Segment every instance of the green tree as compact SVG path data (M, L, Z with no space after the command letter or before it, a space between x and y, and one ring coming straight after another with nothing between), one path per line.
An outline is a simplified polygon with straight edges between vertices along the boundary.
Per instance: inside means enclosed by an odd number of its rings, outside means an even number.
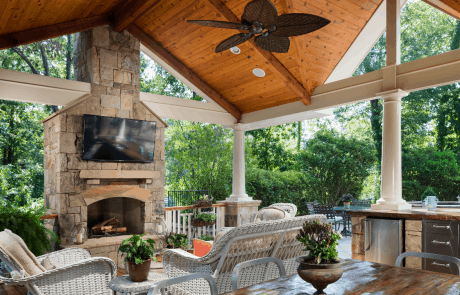
M404 200L420 200L423 193L428 187L432 187L437 194L439 200L455 200L460 191L460 174L455 155L452 151L438 151L433 147L426 147L428 148L403 150L402 159L403 196Z
M301 169L310 175L313 179L310 185L315 188L316 198L324 203L330 203L337 204L340 200L343 194L350 193L357 197L360 193L363 186L363 181L369 174L371 168L375 162L375 156L373 148L369 143L352 137L348 137L333 130L323 128L315 133L314 137L306 142L306 148L302 150L299 156L299 164Z
M166 157L166 173L167 185L169 189L178 190L208 190L211 196L218 200L224 199L231 194L232 172L232 140L233 136L230 130L221 128L221 126L210 124L187 122L176 120L167 120L169 126L166 131L167 142L165 147Z

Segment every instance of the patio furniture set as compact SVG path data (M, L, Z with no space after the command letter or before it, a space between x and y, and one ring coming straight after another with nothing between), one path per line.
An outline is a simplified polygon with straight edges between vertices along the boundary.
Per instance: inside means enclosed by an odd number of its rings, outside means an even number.
M10 278L0 277L1 281L8 285L23 285L33 294L118 294L198 294L202 295L231 294L238 289L238 294L258 294L261 287L268 291L283 290L283 294L298 294L298 292L314 292L314 288L298 277L296 258L305 254L304 245L297 241L296 236L304 223L311 220L339 222L336 217L328 214L333 210L332 206L312 206L316 213L324 212L324 215L309 215L290 218L298 209L291 204L276 204L259 211L286 210L287 216L279 220L256 222L225 230L207 255L198 257L179 249L169 250L163 255L164 274L150 273L147 282L132 283L127 275L116 277L116 265L111 259L102 257L92 258L88 251L78 248L67 249L36 257L29 251L21 238L8 230L0 233L0 258L7 266L11 274ZM460 281L459 277L408 269L399 267L406 255L454 262L460 270L460 260L454 257L425 253L405 252L397 259L395 267L375 263L347 260L344 269L343 279L336 284L331 285L326 289L336 294L354 294L353 290L381 292L388 294L410 287L415 281L431 282L437 280L437 289L423 288L427 295L432 291L447 290L448 284L455 285L455 291L460 291ZM403 284L392 284L400 275L405 277ZM372 285L373 280L385 280L385 284Z

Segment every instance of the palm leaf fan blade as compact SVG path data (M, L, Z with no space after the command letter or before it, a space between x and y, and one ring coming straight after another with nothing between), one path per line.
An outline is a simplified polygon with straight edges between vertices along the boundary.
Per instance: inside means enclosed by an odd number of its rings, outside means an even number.
M236 23L220 21L200 20L187 20L188 23L191 23L209 27L219 28L230 29L242 30L246 30L249 28L248 27L240 23Z
M229 38L223 41L216 47L215 52L218 53L225 50L229 49L242 43L250 39L253 35L251 34L240 33L232 36Z
M276 23L276 30L269 35L275 36L279 36L288 37L302 35L310 33L319 29L329 24L330 21L322 17L314 15L308 14L296 13L291 14L286 14L278 17Z
M276 36L274 36L270 35L266 37L262 36L257 36L254 41L255 41L256 45L265 50L270 52L283 53L287 53L289 49L290 45L290 41L288 37Z
M268 0L255 0L248 3L245 7L243 15L241 19L243 24L252 24L257 21L263 23L267 27L270 25L275 23L277 18L278 13L274 5Z

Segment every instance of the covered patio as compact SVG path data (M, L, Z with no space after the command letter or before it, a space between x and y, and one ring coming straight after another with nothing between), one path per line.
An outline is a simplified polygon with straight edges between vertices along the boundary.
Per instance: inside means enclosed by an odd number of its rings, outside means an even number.
M183 207L165 209L163 201L165 196L164 130L168 127L163 118L222 125L233 130L233 179L232 194L212 208L218 217L216 224L210 231L214 237L222 227L238 227L252 224L259 210L260 201L248 197L245 185L245 131L329 116L335 107L380 98L384 100L383 135L381 176L381 198L367 211L352 214L352 233L351 252L340 248L353 259L366 260L364 249L364 218L389 214L410 220L406 225L406 241L415 241L404 250L422 252L422 221L428 217L410 211L412 207L402 197L401 156L401 98L414 91L460 82L460 49L402 64L400 60L400 11L406 0L318 0L311 3L299 0L282 0L272 1L279 15L294 13L310 13L331 20L330 24L312 33L291 38L288 53L273 53L260 48L253 39L238 45L237 50L215 53L216 46L237 31L193 25L186 20L211 20L241 23L240 17L249 1L191 0L72 1L42 3L30 0L4 1L0 5L0 50L68 34L76 34L74 46L74 81L60 79L0 69L0 99L62 106L62 109L43 121L45 132L45 204L50 206L49 215L51 227L58 223L62 249L77 247L88 250L92 257L108 257L121 268L124 261L117 251L121 239L94 240L84 233L82 243L77 243L73 229L77 223L85 227L96 223L97 210L104 210L91 205L100 201L109 202L121 216L126 208L140 216L140 220L126 217L125 224L133 224L135 233L145 233L150 236L168 231L190 234L190 225L181 227L181 211L191 209ZM156 123L155 156L152 164L99 163L81 159L83 115L92 115L148 121ZM206 101L198 101L140 92L140 51L151 58ZM355 77L350 77L385 30L387 35L386 66L382 69ZM460 5L452 0L426 0L425 2L460 20ZM283 239L289 240L288 236L268 226L266 232L279 234L274 253ZM405 265L422 270L420 258ZM450 221L457 221L457 214L445 214ZM299 219L288 226L296 227Z

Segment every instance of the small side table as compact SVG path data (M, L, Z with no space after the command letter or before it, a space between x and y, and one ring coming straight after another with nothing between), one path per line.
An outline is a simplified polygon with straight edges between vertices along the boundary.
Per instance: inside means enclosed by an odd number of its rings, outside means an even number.
M121 276L114 279L109 282L108 287L114 291L118 292L118 294L125 294L129 295L140 294L147 294L149 290L155 283L168 279L165 275L156 273L150 273L147 280L142 282L133 282L130 280L128 275Z

